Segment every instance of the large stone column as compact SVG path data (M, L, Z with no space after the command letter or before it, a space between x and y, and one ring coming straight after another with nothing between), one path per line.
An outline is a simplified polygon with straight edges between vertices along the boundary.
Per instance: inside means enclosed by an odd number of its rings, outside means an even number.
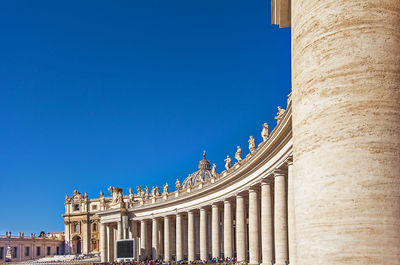
M205 208L200 208L200 259L202 260L206 260L208 259L207 246L207 212Z
M246 227L245 218L245 212L244 197L241 195L237 195L236 198L236 239L237 257L237 261L239 262L246 261L246 245L245 231Z
M265 182L261 182L261 229L262 261L262 265L270 265L273 258L273 224L272 220L273 216L272 215L271 188L270 183Z
M292 24L293 145L294 170L295 176L296 232L298 264L398 264L400 257L400 136L400 12L398 0L303 0L292 2L291 18Z
M193 212L192 210L188 212L188 261L194 261L195 259L195 251L194 232L194 210Z
M287 232L288 234L287 225L287 208L285 172L277 168L274 172L274 220L275 228L274 232L275 238L275 257L276 265L285 265L288 260L288 249Z
M258 195L256 190L251 188L249 191L249 264L258 265L259 263L259 251L260 253L259 246L259 220L258 199Z
M159 234L158 220L157 218L153 218L152 221L152 258L153 260L157 260L159 257L159 243L158 232Z
M140 222L141 228L140 242L141 246L140 252L140 256L142 260L146 258L147 256L146 246L147 236L147 223L145 220L141 220Z
M107 228L108 252L107 254L108 262L113 262L115 257L114 254L114 230L115 230L113 226L110 224L106 226L108 227Z
M289 258L289 263L292 265L297 265L297 252L295 230L295 214L294 209L295 211L294 202L294 187L293 182L294 178L293 169L293 161L291 156L287 159L288 171L288 224Z
M170 239L170 221L168 216L165 216L164 219L164 261L169 262L171 259Z
M120 218L122 218L122 238L120 239L125 239L129 238L128 232L129 228L128 221L128 216L126 215L124 215Z
M219 230L219 208L218 204L213 204L212 207L212 258L220 257L220 249Z
M224 228L223 226L224 232L223 231L224 239L224 257L227 258L233 258L232 241L233 240L232 233L232 214L231 203L229 200L225 200L224 203Z
M183 251L182 226L182 216L179 212L177 215L176 213L176 261L184 260L183 259Z
M122 221L118 221L117 224L117 240L119 240L123 239L123 234Z
M101 262L106 262L108 261L107 256L107 229L106 224L102 223L100 223L100 250Z

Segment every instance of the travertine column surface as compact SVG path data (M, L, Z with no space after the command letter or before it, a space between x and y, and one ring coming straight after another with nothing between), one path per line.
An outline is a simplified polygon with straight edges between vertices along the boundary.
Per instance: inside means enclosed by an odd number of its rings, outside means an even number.
M183 259L183 251L182 226L182 216L179 212L177 215L176 213L176 261L179 261Z
M108 257L108 262L113 262L114 260L114 227L111 225L107 225L107 234L108 248L107 259Z
M208 259L207 250L207 212L205 208L200 208L200 259L202 260L206 260Z
M141 245L140 254L142 260L146 258L147 251L146 250L147 232L147 225L145 220L141 220L140 222L141 226L141 234L140 241Z
M261 235L262 257L262 264L265 265L270 264L273 259L273 223L272 218L273 218L272 214L271 187L269 183L263 182L261 184Z
M152 221L152 259L154 260L158 259L159 255L159 233L158 220L157 218L153 218Z
M398 0L300 0L292 1L291 19L292 27L293 145L294 153L296 235L298 264L398 264L400 257L400 117L400 11Z
M219 230L219 207L217 204L213 204L212 207L212 258L220 257L220 249Z
M256 190L250 188L249 193L249 264L259 264L259 254L260 250L259 249L259 222L258 199L258 195Z
M105 224L104 223L100 223L100 248L101 262L107 262L107 229Z
M169 262L171 259L170 239L170 221L168 216L165 216L164 219L164 261Z
M239 262L246 261L246 246L245 231L246 227L245 220L245 212L244 199L242 195L237 195L236 198L236 239L237 257L237 261Z
M123 232L122 223L123 222L119 221L117 223L117 240L119 240L123 239Z
M274 225L275 251L275 257L276 265L285 265L288 260L288 241L287 237L288 233L287 226L287 206L285 172L282 170L278 169L274 171L274 220L275 227Z
M225 200L224 203L224 223L223 221L224 228L223 226L224 232L223 231L224 239L224 258L229 258L227 257L233 258L233 254L232 245L231 243L233 239L232 234L233 227L232 226L232 212L231 203L229 200Z
M294 179L293 168L293 162L292 157L287 158L288 174L288 197L288 225L289 259L289 263L292 265L297 265L297 249L295 229L295 224L294 201L294 187L293 183Z
M188 261L194 261L195 259L195 254L194 229L194 213L193 211L189 211L188 214Z

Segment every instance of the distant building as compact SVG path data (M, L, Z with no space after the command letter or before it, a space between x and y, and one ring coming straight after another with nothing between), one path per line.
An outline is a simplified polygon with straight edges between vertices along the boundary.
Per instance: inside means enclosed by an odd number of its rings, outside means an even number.
M47 256L60 255L64 253L64 232L54 233L49 233L44 237L37 237L32 233L29 237L25 236L21 232L16 236L12 236L10 232L6 232L6 235L0 236L0 262L10 261L17 262L42 258Z

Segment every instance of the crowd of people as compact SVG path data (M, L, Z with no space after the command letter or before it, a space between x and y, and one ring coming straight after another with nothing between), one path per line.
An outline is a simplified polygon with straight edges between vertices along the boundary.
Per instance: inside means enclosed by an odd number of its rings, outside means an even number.
M161 260L148 260L140 261L118 262L112 262L98 263L94 263L94 265L199 265L204 264L225 265L229 265L240 264L244 265L248 263L243 262L237 263L237 262L236 258L214 258L210 260L200 260L188 262L183 260L166 262Z

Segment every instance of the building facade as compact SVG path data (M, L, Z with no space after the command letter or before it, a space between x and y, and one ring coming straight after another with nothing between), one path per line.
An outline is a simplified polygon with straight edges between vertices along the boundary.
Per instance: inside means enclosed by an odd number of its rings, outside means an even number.
M253 138L249 138L249 153L243 158L239 147L233 166L231 157L226 157L226 169L218 174L204 156L198 170L182 183L176 182L176 191L170 193L166 184L162 191L137 188L137 194L123 195L121 188L109 187L113 197L96 199L104 201L103 208L96 213L100 221L99 244L102 261L115 261L115 239L140 238L140 258L161 258L165 260L193 260L217 257L236 257L238 261L246 261L252 264L398 264L400 257L400 38L400 10L398 0L300 0L272 0L272 22L283 27L291 26L292 42L292 95L285 110L279 108L277 125L270 136L266 124L262 133L263 141L256 146Z
M48 256L59 255L63 254L64 250L64 240L63 233L48 233L47 236L37 237L33 233L29 236L24 236L24 234L20 233L16 236L12 236L10 232L6 232L6 235L0 237L0 262L4 262L8 261L13 262L17 262L36 259L41 258Z

